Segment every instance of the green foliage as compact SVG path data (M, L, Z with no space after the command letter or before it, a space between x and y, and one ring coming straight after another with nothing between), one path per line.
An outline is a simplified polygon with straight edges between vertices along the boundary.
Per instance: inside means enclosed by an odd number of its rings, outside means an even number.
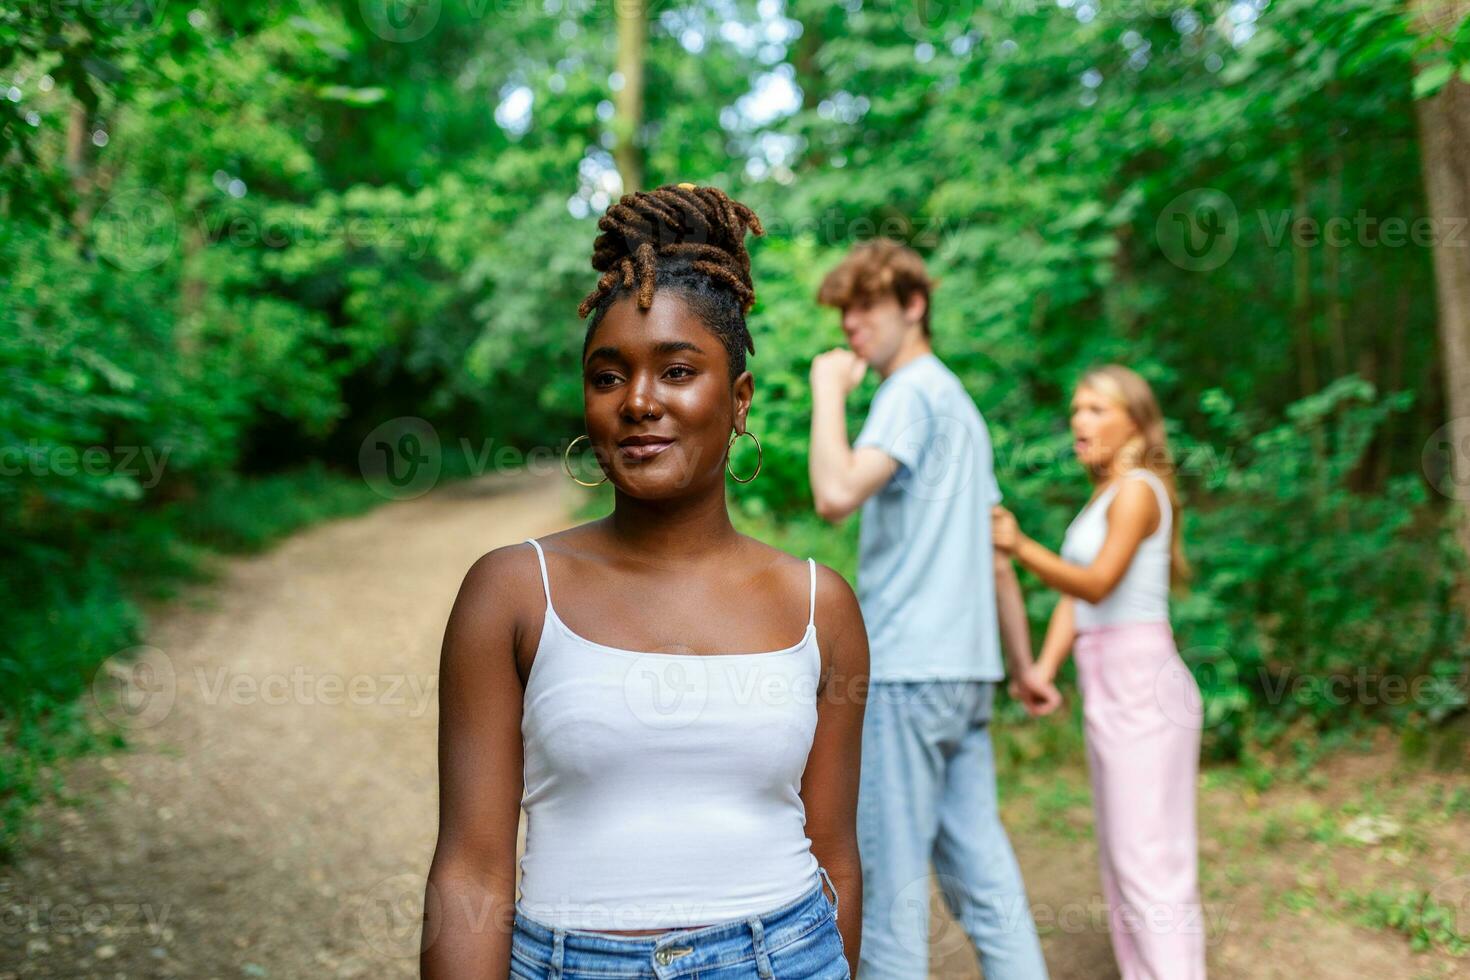
M1270 741L1302 719L1317 728L1337 727L1365 719L1438 720L1464 703L1463 692L1432 679L1452 675L1466 659L1458 639L1464 627L1448 601L1456 570L1448 534L1426 510L1425 489L1417 474L1396 475L1372 495L1354 491L1352 481L1382 425L1411 405L1407 392L1382 397L1364 380L1350 376L1287 408L1285 421L1241 439L1243 422L1220 392L1206 399L1214 429L1230 442L1228 463L1191 476L1203 483L1186 527L1200 575L1176 607L1176 628L1186 658L1196 670L1207 698L1207 723L1220 751L1237 752L1244 737ZM1423 547L1443 554L1426 562Z
M854 241L884 233L915 245L940 279L933 312L936 350L972 393L991 429L1003 493L1029 533L1054 545L1089 490L1068 450L1067 405L1077 376L1097 361L1127 362L1155 385L1181 462L1187 542L1198 576L1174 607L1178 636L1206 694L1210 744L1268 782L1260 746L1385 722L1415 730L1464 716L1466 649L1450 586L1463 565L1447 531L1446 500L1426 487L1424 446L1445 416L1436 357L1433 268L1424 241L1388 229L1425 222L1413 101L1463 76L1470 27L1420 35L1397 0L1278 0L1262 9L1211 0L1155 4L734 2L657 4L651 13L643 145L649 184L688 180L717 184L756 208L770 234L753 242L756 399L749 424L764 449L759 480L730 490L742 526L852 574L856 531L815 521L807 488L808 363L842 340L836 314L812 302L819 279ZM22 758L44 759L81 717L69 704L99 661L126 646L139 628L125 583L155 588L186 575L200 546L255 549L287 528L362 503L322 470L285 499L261 478L312 462L351 472L365 434L398 415L430 419L444 443L559 449L582 429L577 302L596 280L587 263L598 214L620 190L611 155L612 8L602 3L415 5L426 27L384 19L382 5L292 0L267 4L24 5L0 15L0 532L4 541L6 716ZM35 785L5 770L0 799L19 808ZM853 432L877 386L870 376L850 403ZM1053 598L1034 587L1028 597L1038 635ZM749 473L755 451L742 439L733 466ZM445 469L461 476L479 464L449 456Z
M1458 957L1470 955L1470 937L1457 931L1460 926L1458 909L1429 893L1375 891L1363 896L1350 896L1350 903L1365 924L1399 932L1408 937L1414 950L1420 953L1436 947Z
M95 529L85 542L27 543L10 551L0 569L0 795L0 857L7 853L29 828L24 815L37 800L60 787L53 765L68 755L122 745L122 735L89 716L90 699L79 700L91 687L100 665L139 644L144 621L138 602L171 596L180 585L206 577L211 553L256 551L302 527L327 518L361 512L379 501L364 483L313 465L290 473L248 480L226 474L192 499L173 502L112 527Z

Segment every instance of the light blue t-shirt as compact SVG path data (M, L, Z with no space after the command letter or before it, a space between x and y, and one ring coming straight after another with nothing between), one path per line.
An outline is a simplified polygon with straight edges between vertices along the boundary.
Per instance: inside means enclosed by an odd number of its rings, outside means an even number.
M930 352L901 366L880 384L854 447L876 446L901 464L892 479L862 505L857 592L870 639L870 676L872 680L1001 680L1004 676L997 623L990 508L1002 498L994 474L992 446L984 420L957 376Z

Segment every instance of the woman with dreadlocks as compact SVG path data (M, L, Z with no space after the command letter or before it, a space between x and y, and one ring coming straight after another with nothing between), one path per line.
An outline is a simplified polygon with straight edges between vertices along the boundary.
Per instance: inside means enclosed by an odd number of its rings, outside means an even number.
M579 308L590 319L581 359L586 441L615 492L614 510L603 519L486 553L468 572L446 627L440 674L440 828L426 893L422 963L425 978L834 978L850 978L858 963L862 883L855 819L868 662L867 636L856 599L841 575L739 534L728 516L725 483L731 444L746 431L754 384L745 359L755 348L744 318L755 300L744 234L763 232L756 214L715 188L681 184L623 196L600 220L591 264L603 275ZM524 855L516 861L518 813L527 817Z

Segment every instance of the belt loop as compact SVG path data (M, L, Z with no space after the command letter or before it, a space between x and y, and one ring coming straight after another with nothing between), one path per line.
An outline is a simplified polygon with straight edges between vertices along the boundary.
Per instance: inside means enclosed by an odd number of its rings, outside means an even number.
M819 865L818 869L822 878L831 889L833 897L833 902L834 920L838 915L838 911L840 906L838 892L831 880L829 875L825 868Z
M752 939L756 957L758 976L762 980L773 980L774 976L765 943L764 925L759 916L751 916L747 921L752 933Z
M548 980L559 980L563 977L566 932L557 927L553 932L552 952Z

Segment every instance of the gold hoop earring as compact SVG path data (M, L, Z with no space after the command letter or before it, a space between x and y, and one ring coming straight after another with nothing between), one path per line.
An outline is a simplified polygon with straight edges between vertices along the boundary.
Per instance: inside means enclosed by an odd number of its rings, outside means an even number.
M758 439L750 431L733 433L727 447L727 473L738 482L744 484L751 482L758 476L763 460L763 451ZM758 454L756 471L748 478L742 479L738 477L730 470L729 461L730 450L736 440L742 436L749 436L755 443Z
M578 484L584 487L596 487L608 481L608 477L605 473L602 480L594 483L590 483L579 479L571 469L570 456L572 448L582 439L586 439L590 442L590 436L584 434L577 437L569 443L564 454L564 468L570 478Z

